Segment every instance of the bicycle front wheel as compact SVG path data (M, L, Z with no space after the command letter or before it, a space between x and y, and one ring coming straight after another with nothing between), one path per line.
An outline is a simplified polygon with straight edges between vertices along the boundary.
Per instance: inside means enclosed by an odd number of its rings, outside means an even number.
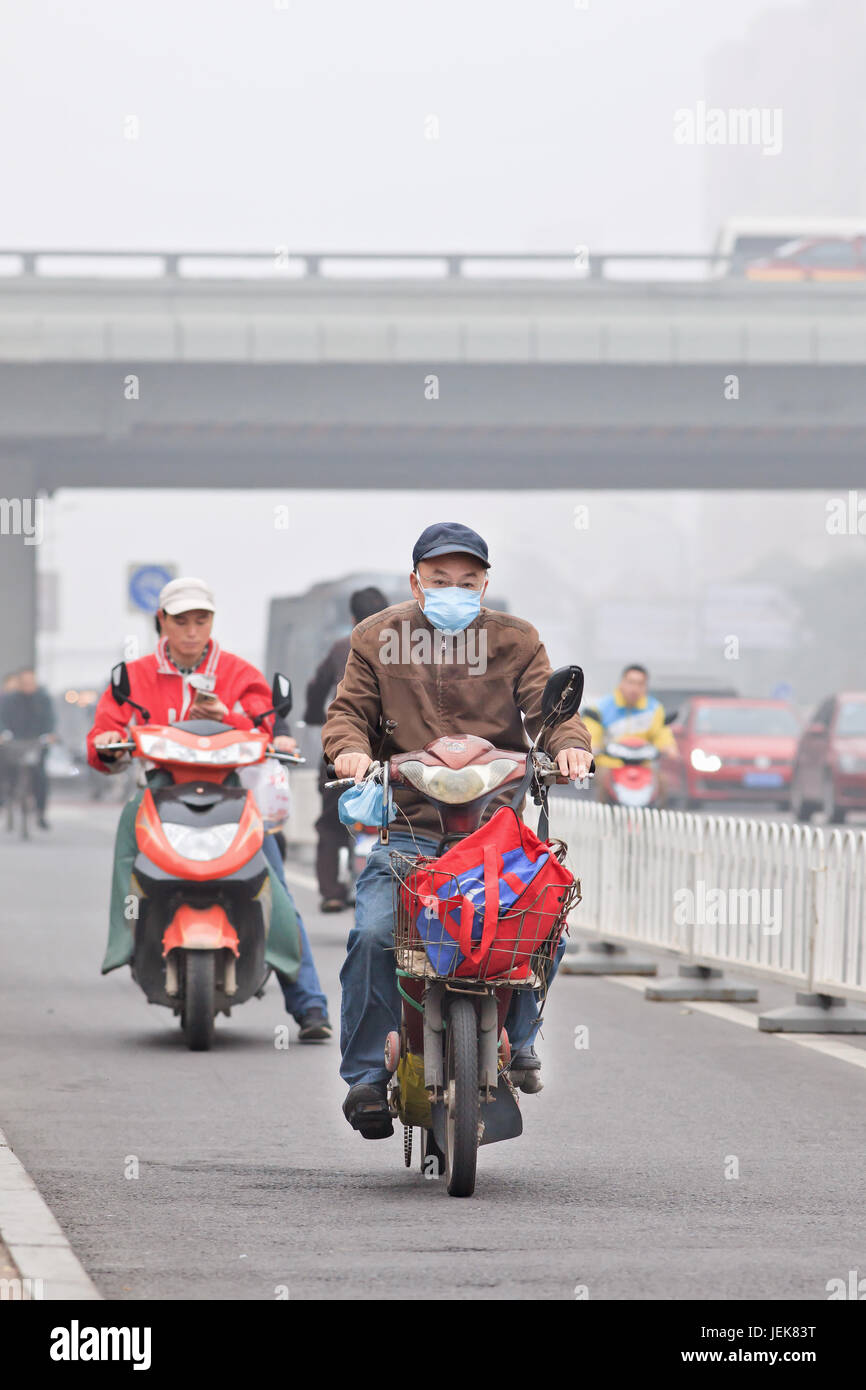
M457 996L452 999L447 1018L445 1119L446 1123L446 1184L449 1195L460 1197L472 1196L475 1188L480 1110L478 1036L477 1015L471 998Z

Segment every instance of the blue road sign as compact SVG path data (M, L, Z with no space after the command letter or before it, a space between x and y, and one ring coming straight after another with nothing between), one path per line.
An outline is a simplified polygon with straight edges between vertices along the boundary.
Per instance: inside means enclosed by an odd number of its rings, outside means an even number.
M164 565L135 565L130 567L128 581L128 595L131 608L153 615L157 611L159 594L164 586L177 575L176 567Z

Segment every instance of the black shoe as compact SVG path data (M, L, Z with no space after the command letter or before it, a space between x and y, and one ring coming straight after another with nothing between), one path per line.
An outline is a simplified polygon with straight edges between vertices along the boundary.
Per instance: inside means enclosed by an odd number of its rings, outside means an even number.
M50 829L49 824L46 819L44 815L38 816L37 823L41 829L46 830Z
M525 1093L530 1094L538 1093L543 1087L540 1074L541 1070L541 1063L535 1052L534 1047L530 1047L514 1054L510 1063L509 1073L512 1084Z
M313 1008L303 1015L300 1021L298 1039L302 1042L320 1042L329 1040L333 1034L332 1026L326 1013L320 1008Z
M393 1125L387 1095L387 1082L376 1083L360 1083L351 1087L342 1107L344 1115L354 1129L367 1139L381 1139L393 1135Z
M336 913L344 910L350 905L344 898L324 898L320 901L319 910L323 913Z

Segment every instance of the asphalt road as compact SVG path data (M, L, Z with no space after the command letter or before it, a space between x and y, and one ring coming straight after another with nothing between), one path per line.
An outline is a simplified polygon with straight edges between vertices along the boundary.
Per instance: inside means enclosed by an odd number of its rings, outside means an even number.
M0 834L0 1048L0 1125L57 1217L99 1291L111 1299L371 1299L376 1298L573 1299L578 1285L590 1299L826 1298L827 1280L866 1270L865 1070L679 1004L647 1004L637 991L602 978L562 977L553 991L543 1045L546 1090L523 1101L525 1132L521 1139L482 1150L475 1198L449 1199L442 1182L403 1168L401 1137L373 1144L352 1133L342 1116L337 1044L276 1050L273 1030L286 1019L277 985L218 1024L218 1043L211 1053L190 1054L168 1012L148 1006L125 971L101 978L114 807L56 808L52 832L23 847ZM338 973L348 916L318 917L312 891L298 890L334 1014L338 1014ZM791 1001L787 990L762 990L762 1006ZM577 1027L588 1027L589 1048L573 1046Z

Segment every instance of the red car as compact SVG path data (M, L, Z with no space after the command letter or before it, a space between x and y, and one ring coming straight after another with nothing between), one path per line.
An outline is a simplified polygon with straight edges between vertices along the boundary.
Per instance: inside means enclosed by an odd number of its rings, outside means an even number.
M672 729L681 758L668 764L667 773L672 797L693 808L704 802L738 800L772 802L787 810L792 767L802 726L793 706L784 700L698 697L687 701L679 710Z
M797 818L807 820L815 810L823 810L830 823L843 823L847 810L866 810L866 692L844 692L829 698L819 705L803 732L797 751L791 795L792 809Z
M846 237L804 238L789 242L776 249L771 255L748 263L744 272L747 279L767 281L850 281L866 279L866 237Z

